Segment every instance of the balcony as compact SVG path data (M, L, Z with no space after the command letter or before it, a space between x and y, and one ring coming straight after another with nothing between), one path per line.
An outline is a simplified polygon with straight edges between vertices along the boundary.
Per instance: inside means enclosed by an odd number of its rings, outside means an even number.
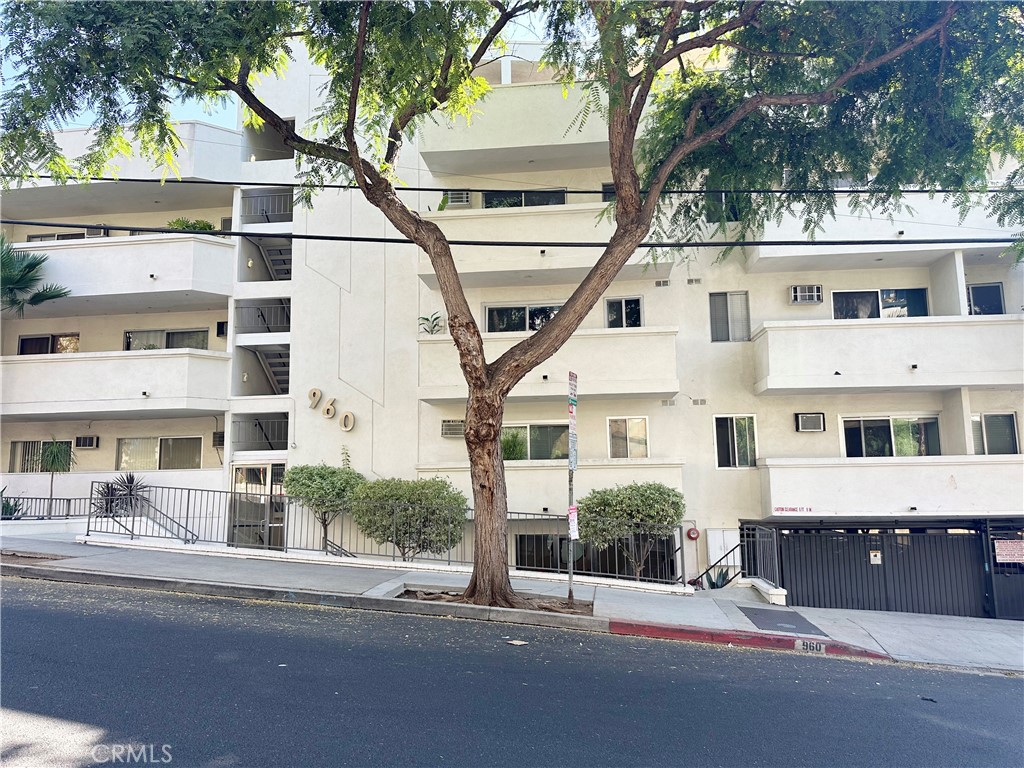
M509 402L524 401L565 400L567 396L567 376L570 369L579 375L579 399L636 397L653 398L670 398L679 392L679 379L676 367L676 327L650 327L649 328L578 330L554 356L529 373L510 393ZM468 392L459 364L457 352L450 336L420 336L419 343L419 399L431 403L457 402L465 400ZM527 333L484 334L486 359L494 360L517 342L527 337Z
M420 153L431 172L462 175L484 172L497 173L569 169L608 166L607 130L602 120L590 119L580 127L578 117L583 105L580 90L571 91L568 98L562 97L562 84L549 82L497 87L484 98L470 126L463 120L435 124L429 121L423 126Z
M508 208L450 210L420 214L438 225L449 239L490 241L587 242L607 242L614 230L614 223L599 216L606 206L602 203L581 203L577 204ZM568 284L578 284L586 275L600 254L599 248L569 248L552 245L541 248L492 246L488 247L453 247L457 266L464 286L468 288ZM674 264L672 258L656 265L649 264L645 249L635 253L617 276L617 280L664 279L669 277ZM436 291L438 284L429 258L421 251L417 272L425 285Z
M754 392L758 394L845 393L868 393L894 390L940 390L958 387L991 387L1020 390L1024 384L1024 366L1020 352L1024 345L1024 315L994 315L990 316L927 317L887 319L765 322L752 336L755 364Z
M937 456L906 458L883 458L765 459L758 462L761 479L763 515L805 515L816 518L841 517L981 516L1008 513L1021 513L1024 496L1024 455L999 456Z
M7 356L0 358L3 398L0 414L7 420L88 419L121 418L130 415L147 418L196 416L222 413L227 410L230 355L223 352L187 349L169 349L122 352L75 353L33 356Z
M135 312L208 310L226 307L233 285L234 244L230 239L206 235L149 234L145 235L20 244L17 248L48 256L44 279L72 289L69 297L30 309L31 317L79 316L111 313L126 314Z

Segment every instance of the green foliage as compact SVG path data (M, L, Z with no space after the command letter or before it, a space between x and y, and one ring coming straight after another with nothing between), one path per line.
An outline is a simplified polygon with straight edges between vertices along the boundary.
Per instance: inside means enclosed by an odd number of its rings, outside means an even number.
M201 219L190 219L186 217L180 217L167 222L167 227L173 229L189 231L215 231L215 226L211 222Z
M136 476L132 471L118 475L111 481L103 482L96 485L91 503L94 515L104 517L130 516L140 514L149 503L149 495L150 487L141 476Z
M0 499L3 499L0 503L0 519L7 520L12 520L20 518L23 514L22 503L19 499L12 499L5 496L6 486L0 492Z
M443 331L444 325L439 312L435 312L428 316L422 316L418 318L419 324L419 330L430 335L435 335L439 334Z
M464 495L441 477L415 480L385 479L365 483L356 490L352 504L353 518L365 535L380 544L393 543L404 560L412 560L421 553L441 554L462 541L466 519L467 500Z
M721 567L713 574L710 572L705 573L705 579L708 589L719 589L724 588L729 576L729 567Z
M68 473L76 461L70 441L57 441L55 437L51 436L51 441L42 441L40 452L40 471L48 473Z
M22 318L26 306L36 306L45 302L64 297L70 294L70 290L52 283L43 285L43 267L48 259L47 255L31 253L15 249L7 240L4 235L0 233L0 306L2 310Z
M348 508L350 499L354 493L365 481L364 476L352 469L347 448L342 448L342 467L329 466L323 463L316 465L294 465L287 470L283 479L283 485L286 492L301 501L310 511L315 519L322 527L322 544L324 552L328 552L329 544L328 530L331 523Z
M682 517L686 507L681 493L660 483L632 483L625 486L595 490L577 502L581 540L603 549L621 543L623 552L630 563L638 580L657 539L670 536Z
M502 428L501 437L501 453L504 461L512 461L525 460L527 457L527 445L525 429L518 427Z

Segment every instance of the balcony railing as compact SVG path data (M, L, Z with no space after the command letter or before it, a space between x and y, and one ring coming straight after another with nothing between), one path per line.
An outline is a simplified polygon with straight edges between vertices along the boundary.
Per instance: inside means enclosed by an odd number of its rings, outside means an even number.
M265 190L245 190L241 202L241 224L247 224L282 222L289 222L293 220L293 198L290 190L269 189Z
M290 303L274 303L256 305L236 306L235 314L236 322L235 333L269 333L288 332L290 328Z
M253 416L242 420L233 420L232 425L232 445L235 451L287 450L288 445L288 418L259 417Z

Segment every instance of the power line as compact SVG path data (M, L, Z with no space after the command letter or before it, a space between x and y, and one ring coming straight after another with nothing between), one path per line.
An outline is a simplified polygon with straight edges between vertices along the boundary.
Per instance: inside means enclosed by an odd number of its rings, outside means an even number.
M108 233L112 231L247 237L337 242L388 244L415 244L411 240L404 238L370 237L346 235L300 234L288 232L267 232L223 230L188 230L165 227L119 226L115 225L0 219L0 224L72 229L96 229ZM674 248L768 246L789 247L885 245L1008 245L1017 242L1018 238L1009 236L998 238L961 238L957 239L939 238L839 240L734 240L681 242L641 243L638 248ZM580 241L516 241L460 240L451 239L447 242L452 246L592 249L607 247L608 242Z
M199 185L243 187L260 187L301 188L302 184L297 182L243 181L187 179L165 179L129 177L89 176L89 180L112 182ZM770 194L775 195L814 194L870 194L873 190L864 188L822 189L698 189L665 189L661 194ZM582 190L548 186L543 188L529 189L445 187L400 186L395 191L448 192L458 191L481 192L568 191L573 194L592 195L606 195L612 190ZM898 190L901 194L962 194L964 190L907 188ZM970 190L970 194L1024 193L1024 189L1013 188L1007 189L986 187L985 189ZM315 186L322 189L353 190L359 188L354 184L325 184ZM54 179L50 174L39 174L33 178ZM1 178L20 178L15 174L0 174Z

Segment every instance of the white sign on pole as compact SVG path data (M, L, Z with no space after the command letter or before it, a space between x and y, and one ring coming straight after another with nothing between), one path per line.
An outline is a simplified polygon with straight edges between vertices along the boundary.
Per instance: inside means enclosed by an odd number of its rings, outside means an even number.
M569 536L572 541L579 541L578 513L576 505L568 507L568 516Z
M569 444L568 467L570 471L576 471L578 467L578 446L576 434L570 433L569 440Z

